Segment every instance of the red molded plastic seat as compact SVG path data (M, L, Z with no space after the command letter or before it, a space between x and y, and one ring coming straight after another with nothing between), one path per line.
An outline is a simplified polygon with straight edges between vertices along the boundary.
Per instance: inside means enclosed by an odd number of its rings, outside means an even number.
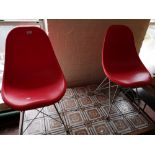
M131 30L126 26L122 25L113 25L108 28L106 36L104 42L104 44L102 52L102 66L105 73L108 78L115 83L124 87L134 87L132 88L145 86L151 83L151 76L150 74L141 61L136 50L133 34Z
M5 64L4 71L2 86L2 97L5 103L12 107L12 108L17 110L24 111L30 109L38 108L46 106L53 104L57 102L61 99L65 92L66 88L66 82L64 76L54 53L52 46L48 37L45 32L41 29L37 27L17 27L11 31L8 35L6 42Z

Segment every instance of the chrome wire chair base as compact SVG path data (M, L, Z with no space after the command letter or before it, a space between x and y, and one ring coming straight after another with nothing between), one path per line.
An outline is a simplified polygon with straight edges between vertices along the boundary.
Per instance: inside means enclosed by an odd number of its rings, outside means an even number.
M110 121L110 114L112 107L113 104L116 97L120 92L119 86L117 85L116 84L116 88L114 93L111 99L111 82L109 79L109 108L106 118L106 120Z
M114 94L111 101L111 92L110 79L109 82L109 110L107 114L106 120L108 120L109 122L110 118L110 112L115 99L117 95L119 95L120 92L124 92L122 93L126 95L128 93L128 96L129 94L128 92L130 91L131 95L130 95L130 99L132 99L132 102L135 103L136 107L137 106L139 114L140 113L142 112L140 111L144 111L146 106L146 102L142 108L140 106L140 100L141 102L140 98L139 93L137 88L135 88L135 93L134 90L131 88L126 88L128 89L118 86L116 88Z
M54 105L54 106L58 114L61 121L65 128L66 133L69 134L70 134L69 130L62 118L55 104Z
M98 87L93 91L88 93L89 96L94 95L98 93L104 89L108 89L109 103L109 109L105 118L108 121L110 121L110 114L112 107L113 104L116 98L119 94L121 92L123 92L125 95L130 91L132 95L131 96L133 102L136 103L137 107L138 105L138 110L140 113L142 109L144 112L144 110L146 106L146 102L143 108L140 108L140 97L138 91L138 90L136 87L135 90L137 91L133 92L132 88L124 88L120 86L112 84L112 83L106 76L104 79ZM113 96L111 96L111 88L115 88L115 90Z
M21 111L20 114L19 128L19 135L22 135L23 133L23 129L24 115L25 111Z
M37 115L34 117L24 130L23 129L24 117L25 111L21 111L20 114L19 130L19 134L22 135L25 133L25 132L37 117L40 113L41 113L46 116L64 125L65 130L67 134L70 134L69 130L66 124L66 119L64 123L64 120L62 118L62 117L59 112L55 104L54 105L54 106L58 115L60 119L60 121L43 112L44 107L42 108L40 109L42 110L34 109L38 111Z
M109 85L109 81L107 77L105 77L101 83L99 85L94 91L89 91L87 95L90 96L92 96L100 92L105 89L108 89L109 88L108 83ZM111 85L111 89L113 87L117 87L117 85Z

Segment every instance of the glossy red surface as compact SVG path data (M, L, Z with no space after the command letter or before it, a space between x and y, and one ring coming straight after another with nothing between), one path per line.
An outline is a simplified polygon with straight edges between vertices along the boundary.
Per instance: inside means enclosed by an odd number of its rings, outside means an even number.
M66 88L66 82L64 76L54 53L52 46L48 37L44 31L39 28L35 27L19 27L12 30L8 35L6 42L5 64L4 71L2 86L2 97L5 103L12 107L13 109L20 110L25 110L37 108L47 106L55 103L59 101L63 96L65 92Z
M133 33L132 32L127 26L121 25L113 25L108 28L106 36L104 42L104 44L102 52L102 66L105 73L108 78L112 81L119 85L126 87L141 87L147 85L151 83L151 76L150 74L141 61L137 53L134 41Z

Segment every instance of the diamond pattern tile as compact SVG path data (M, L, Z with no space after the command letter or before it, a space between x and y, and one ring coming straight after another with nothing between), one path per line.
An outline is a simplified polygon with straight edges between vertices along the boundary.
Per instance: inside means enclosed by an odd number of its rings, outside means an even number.
M45 117L46 132L47 134L50 133L55 134L53 133L64 132L65 134L65 129L62 123L61 122L60 118L59 117L55 117L53 116L54 119L48 118L50 117Z
M65 99L61 102L62 107L64 111L69 111L78 109L78 104L76 99L74 98L69 99L71 100Z
M139 129L140 129L144 128L149 127L149 123L144 116L138 113L133 113L135 114L130 114L126 115L126 118L131 122L134 127L134 128Z
M82 107L86 107L93 106L94 100L94 98L93 97L85 96L83 97L81 97L78 99L79 103Z
M102 120L102 117L103 113L101 112L99 108L93 107L92 108L86 109L85 108L84 113L85 115L87 120L94 122L98 120Z
M126 119L123 118L125 117L120 116L122 117L117 117L110 120L110 123L112 127L113 128L115 133L118 134L126 134L133 131L132 128Z
M109 123L105 121L99 121L94 123L93 122L92 128L93 126L94 134L97 135L110 135L114 134L114 133Z
M85 120L84 116L83 115L82 111L75 111L73 112L67 112L65 116L66 116L67 122L67 124L70 126L74 126L72 127L76 126L83 125Z

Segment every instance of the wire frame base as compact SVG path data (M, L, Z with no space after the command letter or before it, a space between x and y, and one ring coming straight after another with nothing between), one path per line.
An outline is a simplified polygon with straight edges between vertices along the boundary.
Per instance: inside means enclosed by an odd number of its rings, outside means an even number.
M95 90L93 91L88 92L87 96L88 94L88 96L92 96L96 94L105 89L108 89L109 103L109 108L106 118L105 116L106 120L110 121L110 113L112 108L112 104L113 105L116 98L118 96L120 92L122 92L126 95L129 92L131 92L130 98L131 97L134 103L136 103L136 104L138 107L139 112L141 112L141 109L143 112L146 106L146 102L145 104L142 109L141 107L140 109L139 103L140 105L140 97L138 91L138 90L139 89L135 88L136 91L134 92L132 88L126 88L113 84L112 86L112 83L106 76L103 80ZM113 96L111 94L111 88L115 88L115 90Z
M61 116L58 110L56 105L54 103L54 106L56 110L56 112L57 112L60 119L60 121L47 114L44 112L43 111L44 107L40 109L42 110L35 109L39 112L36 114L36 115L27 126L23 131L24 116L25 112L26 111L21 111L20 114L19 129L19 134L22 135L25 133L25 132L37 117L40 113L41 113L46 116L64 125L65 130L67 134L70 134L69 130L66 124L66 120L64 121Z

